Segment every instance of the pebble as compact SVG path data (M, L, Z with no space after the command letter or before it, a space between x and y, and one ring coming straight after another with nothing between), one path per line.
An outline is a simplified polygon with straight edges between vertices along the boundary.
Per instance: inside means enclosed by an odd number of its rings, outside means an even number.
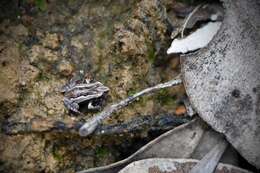
M66 60L63 60L58 64L57 68L58 72L64 76L69 76L73 73L74 69L74 68L70 62Z

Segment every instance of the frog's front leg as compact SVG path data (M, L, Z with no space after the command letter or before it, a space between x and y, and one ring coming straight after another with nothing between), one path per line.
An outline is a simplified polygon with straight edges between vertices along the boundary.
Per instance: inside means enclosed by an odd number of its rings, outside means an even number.
M79 107L78 103L74 102L67 98L64 98L64 103L65 107L66 107L70 110L76 113L83 114L79 111Z
M88 104L88 109L91 110L100 110L101 108L101 106L99 105L93 105L93 101L90 101Z

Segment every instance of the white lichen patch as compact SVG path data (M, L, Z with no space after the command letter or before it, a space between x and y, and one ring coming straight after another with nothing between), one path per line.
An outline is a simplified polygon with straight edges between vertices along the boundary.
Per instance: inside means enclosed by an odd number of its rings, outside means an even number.
M208 24L197 30L196 31L185 38L183 39L174 39L169 49L167 50L167 54L176 53L187 53L187 52L196 50L204 47L208 45L208 43L212 40L214 36L220 28L221 24L221 22L209 22Z

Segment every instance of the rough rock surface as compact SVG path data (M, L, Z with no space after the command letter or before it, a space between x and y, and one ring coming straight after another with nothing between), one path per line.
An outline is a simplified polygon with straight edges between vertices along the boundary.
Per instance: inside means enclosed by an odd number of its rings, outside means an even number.
M170 43L169 37L171 29L166 19L165 7L158 0L124 1L85 1L81 0L73 1L62 1L54 0L47 3L45 9L29 4L31 1L23 1L18 8L10 8L13 12L11 17L1 16L0 33L0 119L2 124L7 120L23 122L28 122L36 118L52 118L58 120L70 117L62 102L63 96L59 91L60 87L81 70L91 73L96 80L100 81L110 88L109 103L117 101L138 91L154 84L171 79L179 72L178 66L179 60L166 57L165 51ZM121 157L117 145L122 144L127 146L135 139L130 134L126 141L125 137L110 138L80 138L74 135L42 134L33 134L8 136L1 133L0 158L0 171L15 172L72 172L85 168L103 165L113 162ZM176 88L161 91L153 96L144 97L124 110L120 112L106 123L124 122L141 114L173 113L178 105L177 100L184 94L184 90L181 86ZM86 119L90 117L92 112L83 117L75 117Z

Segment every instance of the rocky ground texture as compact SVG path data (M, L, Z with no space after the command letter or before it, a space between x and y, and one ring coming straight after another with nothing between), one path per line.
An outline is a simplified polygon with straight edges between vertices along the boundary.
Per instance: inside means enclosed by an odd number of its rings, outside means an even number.
M166 12L171 10L173 1L142 0L138 1L130 1L126 0L118 1L86 1L80 0L74 1L70 0L64 1L52 0L38 6L33 4L29 1L21 4L13 2L0 4L7 15L1 15L0 34L0 119L2 125L7 121L28 122L36 118L48 118L59 120L71 118L70 114L63 104L63 95L58 91L71 77L77 75L81 71L91 73L95 79L101 82L110 88L108 104L127 97L142 89L173 78L179 73L179 59L165 55L170 43L170 35L173 27L169 19L176 18L172 12L168 17ZM81 138L77 135L49 133L43 133L20 135L7 135L0 133L0 172L72 172L86 168L108 164L121 158L120 152L117 146L129 144L135 140L130 134L127 138L95 137ZM184 92L184 87L180 86L161 91L153 96L147 96L134 103L118 113L104 123L108 124L125 122L140 115L156 115L162 113L175 113ZM94 113L89 113L84 117L75 117L87 119ZM148 134L142 134L145 138Z

